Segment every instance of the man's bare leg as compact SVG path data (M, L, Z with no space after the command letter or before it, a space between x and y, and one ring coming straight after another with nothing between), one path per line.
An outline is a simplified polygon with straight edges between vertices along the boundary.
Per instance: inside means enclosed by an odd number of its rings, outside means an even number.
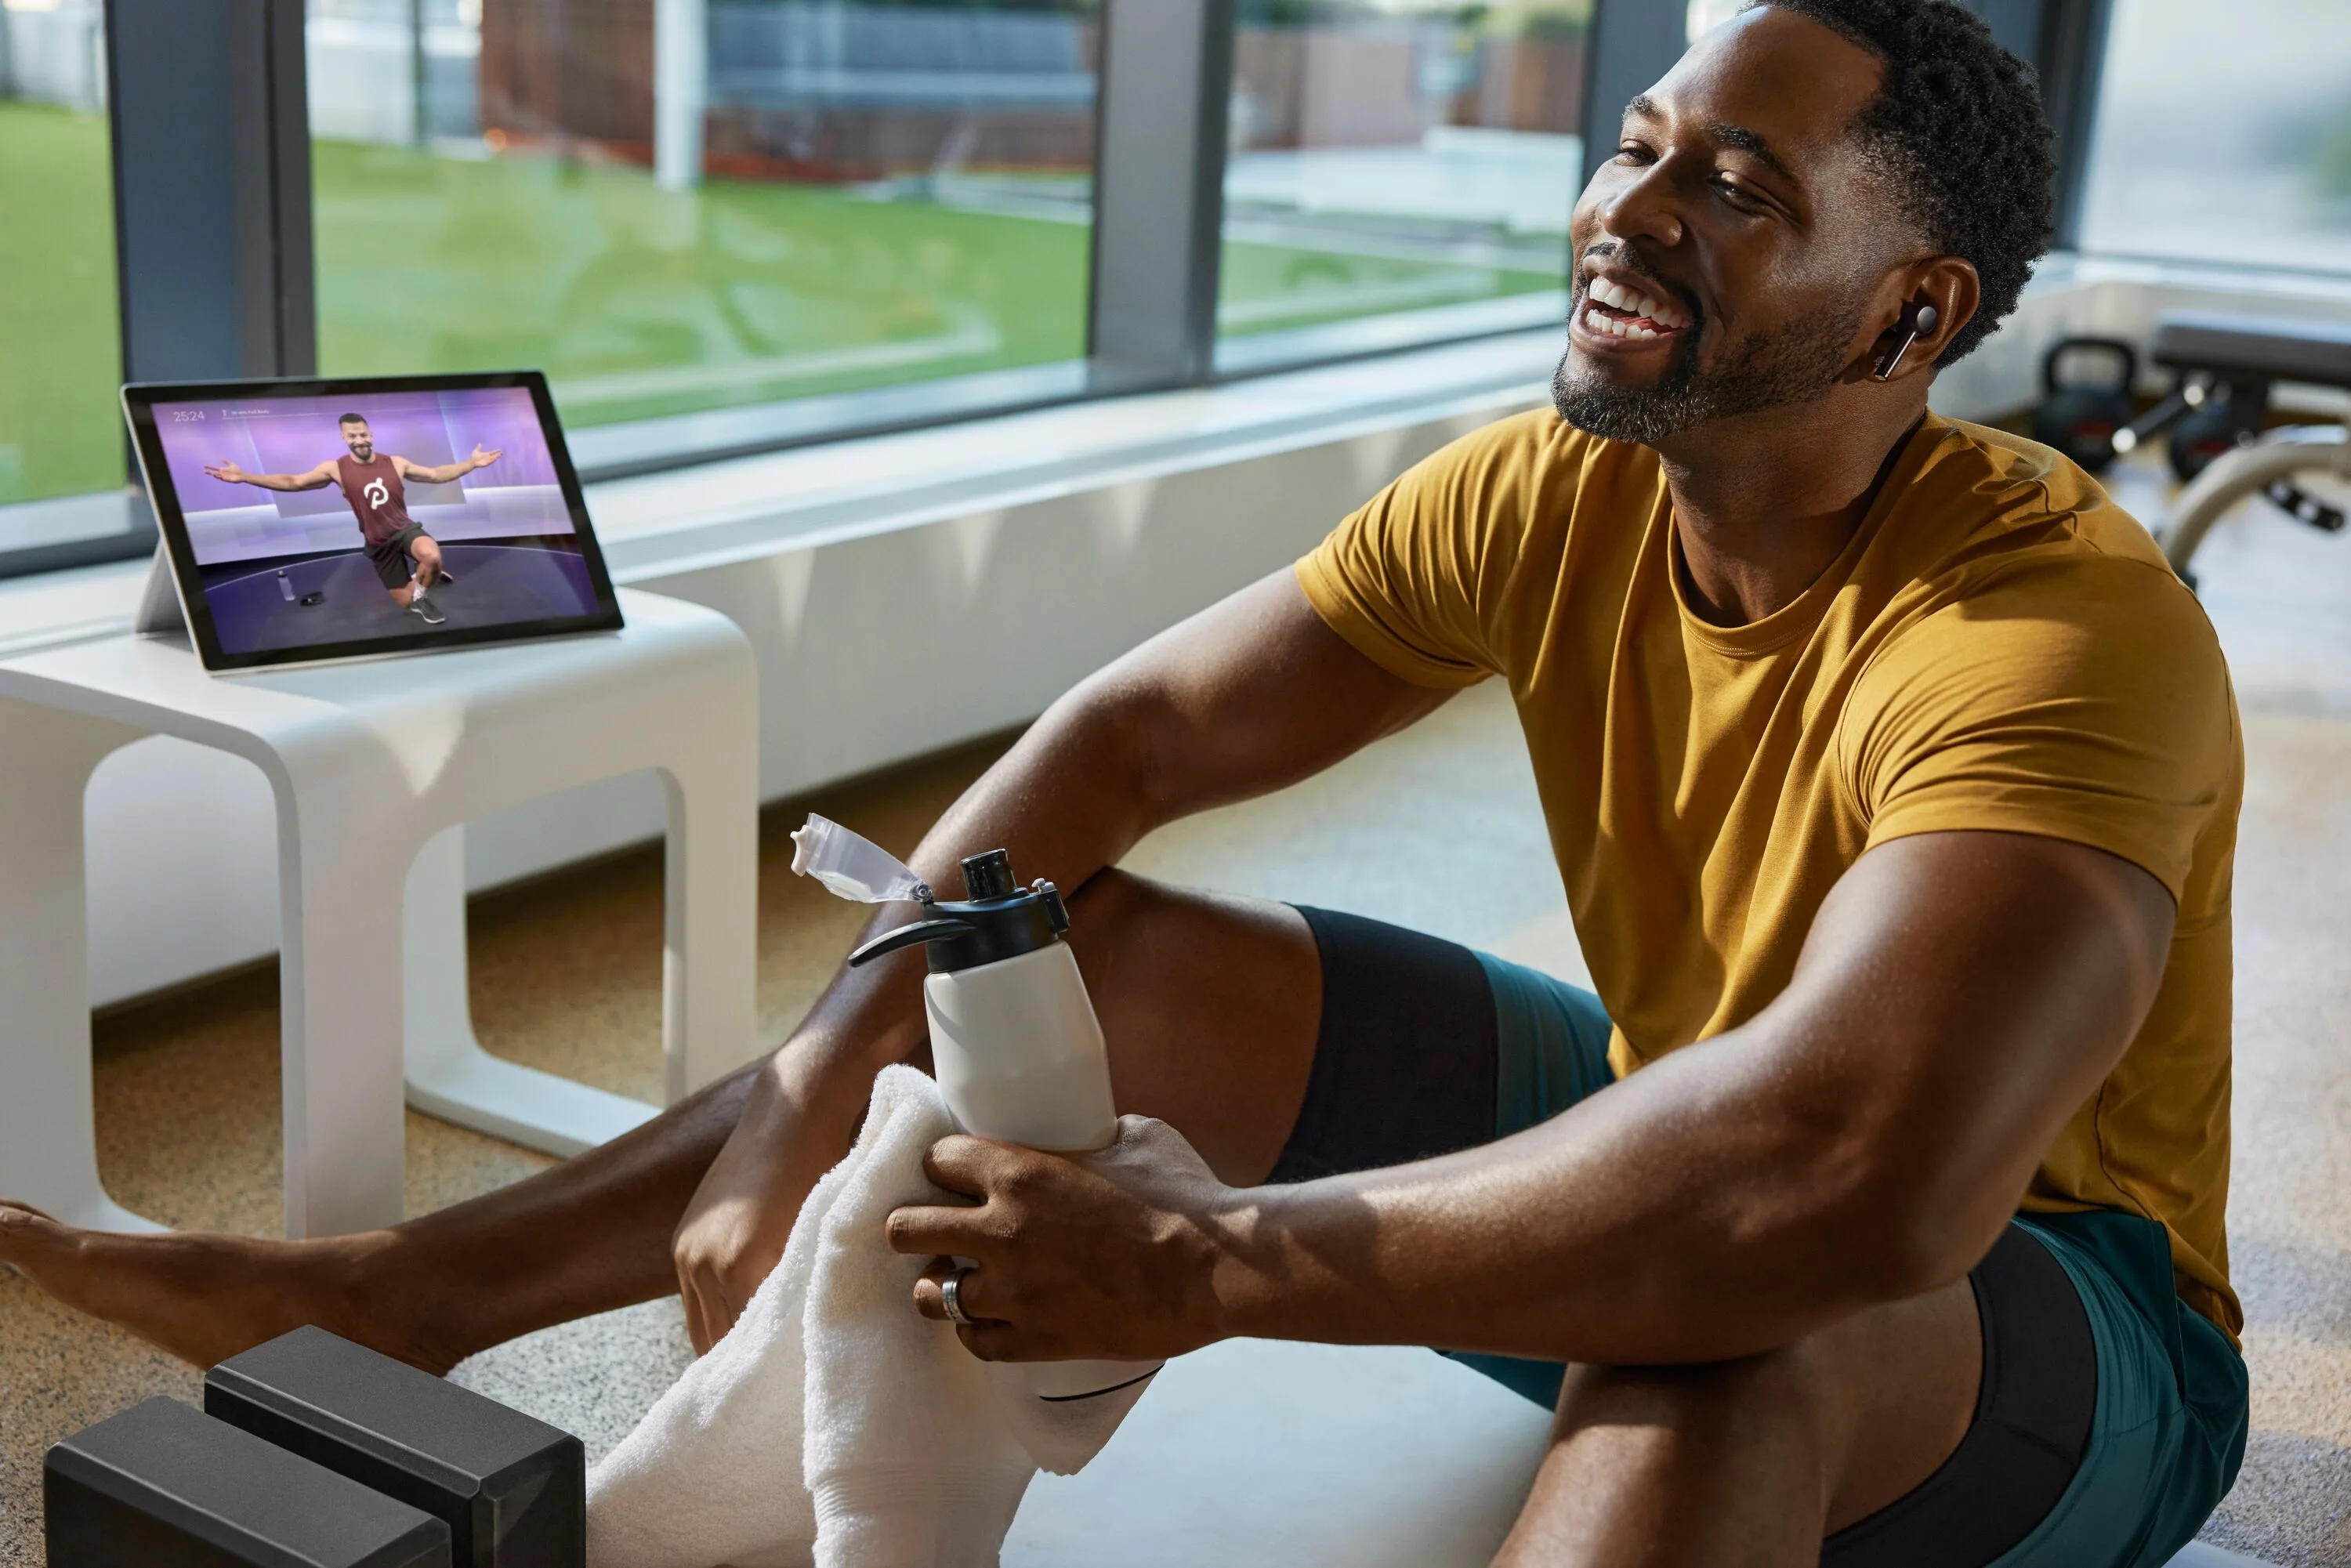
M421 536L413 542L410 553L415 563L414 591L420 593L429 591L443 575L443 557L437 542L428 536Z
M476 1351L539 1327L674 1291L669 1241L681 1211L736 1122L751 1069L709 1087L632 1133L517 1184L387 1229L296 1241L198 1233L137 1237L77 1229L0 1202L0 1258L64 1304L117 1323L196 1365L207 1365L294 1327L312 1322L437 1373Z
M1814 1568L1823 1536L1865 1518L1924 1482L1956 1449L1974 1414L1981 1366L1980 1332L1971 1286L1964 1280L1924 1297L1865 1311L1778 1352L1718 1365L1628 1368L1573 1366L1564 1385L1550 1451L1496 1568Z
M475 1352L540 1327L674 1292L672 1236L704 1173L734 1128L756 1069L746 1069L617 1139L520 1183L385 1230L298 1241L212 1235L126 1236L75 1229L0 1202L0 1257L62 1302L119 1324L201 1366L294 1327L312 1322L438 1373ZM1302 1100L1320 1009L1319 959L1302 918L1286 906L1180 892L1108 871L1073 899L1078 950L1112 1046L1113 1078L1121 1108L1158 1116L1186 1132L1227 1180L1255 1183L1271 1168ZM814 1151L818 1172L844 1150Z

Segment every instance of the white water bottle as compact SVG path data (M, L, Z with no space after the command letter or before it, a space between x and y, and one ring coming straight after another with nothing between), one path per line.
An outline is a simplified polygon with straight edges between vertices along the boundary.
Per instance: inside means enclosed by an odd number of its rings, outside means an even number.
M1050 1152L1079 1153L1102 1148L1115 1138L1117 1127L1102 1033L1071 952L1061 938L1070 921L1058 890L1043 880L1024 890L1014 880L1007 851L998 850L963 860L967 902L930 904L934 918L887 933L850 956L852 966L920 943L926 947L931 970L924 986L935 1079L958 1127L975 1134ZM1073 1361L1018 1364L1036 1398L1062 1405L1131 1387L1158 1370L1159 1362Z
M839 825L813 815L796 838L795 870L816 876L838 895L870 902L909 899L922 903L932 918L886 933L850 956L852 966L918 944L925 946L929 964L925 996L936 1081L957 1126L977 1135L1065 1155L1100 1149L1114 1140L1117 1129L1103 1038L1074 957L1061 937L1070 925L1066 907L1053 884L1040 880L1024 890L1015 882L1007 852L997 850L962 861L967 901L939 904L910 868ZM1018 1377L1029 1396L1075 1416L1077 1403L1099 1399L1130 1405L1161 1362L1073 1361L1004 1364L1002 1375Z

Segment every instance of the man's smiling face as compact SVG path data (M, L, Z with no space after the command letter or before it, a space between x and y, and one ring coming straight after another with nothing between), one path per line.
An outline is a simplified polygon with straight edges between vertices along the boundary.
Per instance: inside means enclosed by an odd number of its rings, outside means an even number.
M354 458L364 464L371 461L373 453L371 431L365 422L350 422L340 425L340 431Z
M1654 444L1713 420L1815 399L1837 382L1877 335L1864 324L1890 266L1923 253L1906 215L1858 146L1851 128L1881 80L1878 60L1833 30L1764 5L1705 35L1659 83L1628 107L1616 155L1593 175L1571 221L1575 263L1569 347L1554 379L1554 401L1568 422L1601 436Z

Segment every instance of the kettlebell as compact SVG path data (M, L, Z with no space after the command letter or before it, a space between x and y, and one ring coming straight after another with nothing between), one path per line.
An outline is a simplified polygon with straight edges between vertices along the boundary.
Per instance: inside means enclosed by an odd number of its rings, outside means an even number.
M2131 423L2136 412L2131 391L2137 371L2137 355L2132 345L2120 340L2089 337L2062 339L2048 350L2043 364L2043 396L2033 415L2033 438L2056 449L2088 471L2098 472L2113 461L2115 433Z
M2267 423L2269 388L2265 382L2231 382L2214 386L2202 405L2175 425L2167 446L2171 468L2181 482L2192 482L2212 461L2259 434Z

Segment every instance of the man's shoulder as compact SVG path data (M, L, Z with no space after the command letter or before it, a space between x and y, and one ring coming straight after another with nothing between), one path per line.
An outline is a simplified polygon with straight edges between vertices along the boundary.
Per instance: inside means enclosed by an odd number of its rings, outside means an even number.
M2066 702L2076 717L2109 706L2120 693L2163 690L2167 706L2200 709L2217 720L2231 706L2225 654L2199 601L2170 569L2152 538L2085 473L2047 447L1981 427L1940 421L1936 450L1916 474L1918 494L1908 498L1888 562L1893 580L1879 583L1881 629L1857 691L1861 710L1897 690L1931 691L1970 711L1984 704Z
M1985 427L1938 419L1924 435L1935 444L1912 474L1912 494L1901 498L1876 593L1886 635L1873 653L1864 686L1883 685L1889 676L1991 691L2018 677L2035 688L2156 682L2227 706L2226 658L2200 602L2171 570L2149 533L2080 468L2046 446Z
M1925 447L1899 503L1919 570L1973 565L1982 570L2026 557L2129 562L2170 575L2147 528L2114 501L2089 473L2049 446L1991 427L1933 416L1917 437Z

